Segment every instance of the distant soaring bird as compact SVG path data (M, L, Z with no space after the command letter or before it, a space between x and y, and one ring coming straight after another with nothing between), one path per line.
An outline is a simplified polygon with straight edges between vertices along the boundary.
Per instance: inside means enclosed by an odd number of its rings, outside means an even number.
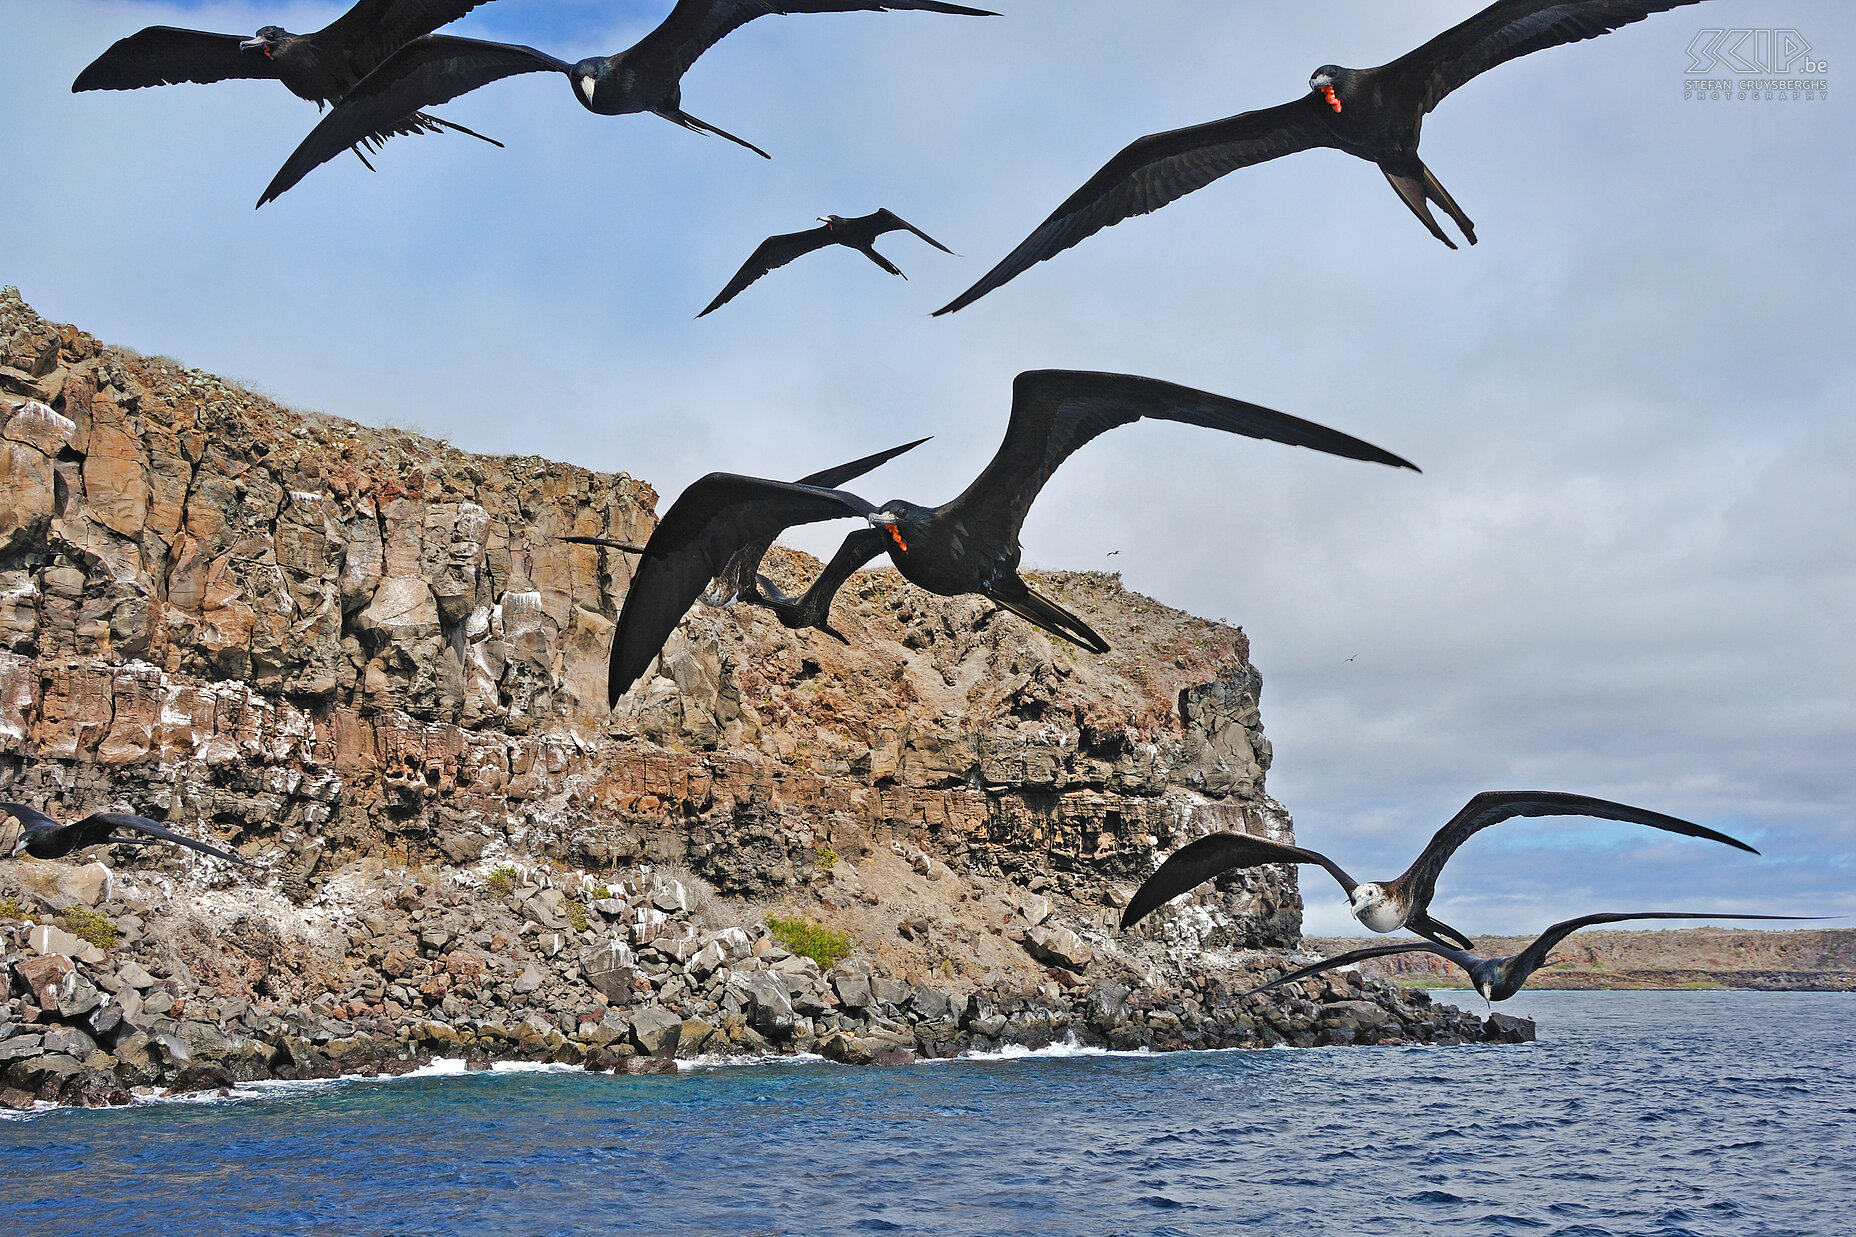
M1238 169L1310 149L1332 147L1377 164L1401 199L1442 243L1455 247L1428 210L1427 199L1448 212L1472 245L1475 227L1417 155L1422 120L1446 95L1487 70L1531 52L1596 37L1659 12L1700 0L1499 0L1481 12L1391 63L1361 71L1325 64L1311 76L1310 93L1290 103L1138 139L1095 174L999 264L937 314L956 311L1098 231L1133 216L1150 213Z
M1405 942L1361 948L1298 969L1243 994L1249 997L1325 971L1379 957L1412 952L1428 952L1452 961L1468 974L1477 992L1493 1003L1511 998L1534 972L1548 964L1551 948L1580 928L1606 923L1654 919L1801 920L1815 917L1748 914L1718 914L1682 912L1639 912L1590 915L1554 924L1520 954L1511 957L1485 958L1435 942Z
M998 14L933 0L679 0L666 20L632 47L609 57L592 57L570 64L527 46L472 40L448 41L445 46L413 45L386 60L307 136L276 175L258 202L260 206L284 193L310 171L356 143L388 133L395 117L442 103L506 77L533 72L559 72L567 77L581 106L600 115L651 112L693 131L714 133L769 158L764 150L681 111L681 78L702 54L747 21L773 14L911 10L990 17Z
M696 600L707 606L724 607L738 600L773 610L788 628L816 627L847 645L849 640L827 624L823 611L813 616L804 598L789 598L759 571L760 563L773 544L776 534L757 539L733 552L713 577L707 589ZM824 487L841 485L930 440L925 438L802 477L797 484ZM572 543L597 545L638 554L646 553L645 548L613 539L595 536L569 535L558 539Z
M1474 945L1464 934L1429 917L1428 910L1439 874L1454 852L1477 832L1515 817L1586 816L1637 824L1687 836L1713 840L1756 854L1755 849L1722 833L1671 816L1589 796L1549 791L1480 792L1437 832L1408 870L1392 881L1357 883L1328 856L1301 847L1240 834L1213 834L1185 846L1175 853L1139 888L1122 915L1121 927L1125 930L1169 900L1226 871L1278 864L1318 864L1330 873L1349 896L1351 914L1373 933L1388 933L1403 927L1440 943L1468 948Z
M299 97L324 106L338 101L392 54L412 42L427 47L463 42L429 33L467 14L487 0L362 0L342 16L317 32L298 36L275 26L260 27L251 38L155 25L118 41L76 78L72 91L123 90L182 83L209 83L232 79L276 79ZM381 119L376 131L351 144L360 158L363 141L375 144L392 135L455 130L500 146L499 142L411 107Z
M246 859L172 831L145 817L122 813L95 813L71 824L62 826L49 816L24 804L0 802L0 820L9 815L19 821L21 829L9 857L16 857L23 853L39 859L59 858L78 850L101 844L148 845L151 839L173 843L243 866L253 866ZM117 830L130 830L147 836L143 838L119 836Z
M890 231L908 230L941 251L951 253L947 247L885 208L865 216L848 218L832 215L819 217L822 227L794 233L774 235L763 241L722 291L697 317L705 316L734 298L737 294L769 272L811 252L833 245L840 245L861 253L890 274L905 277L902 271L873 248L875 238Z
M1039 491L1068 456L1105 431L1145 418L1175 421L1415 470L1408 461L1349 435L1256 405L1148 378L1117 374L1048 370L1019 374L1006 436L989 465L960 496L934 509L895 499L879 508L846 491L715 472L694 483L679 497L652 534L631 585L613 640L608 693L614 705L649 664L703 587L735 553L791 526L849 516L865 517L873 527L851 534L825 574L840 583L863 563L886 550L904 578L939 596L980 594L1048 632L1100 653L1109 645L1077 616L1032 589L1018 574L1020 527ZM816 583L803 601L820 617L829 600Z

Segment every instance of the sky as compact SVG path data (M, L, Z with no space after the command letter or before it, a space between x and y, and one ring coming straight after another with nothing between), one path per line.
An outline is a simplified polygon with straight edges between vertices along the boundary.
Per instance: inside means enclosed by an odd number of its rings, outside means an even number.
M367 169L344 155L262 210L251 204L316 118L313 106L264 81L73 95L69 81L113 40L154 23L246 34L267 23L314 30L343 4L0 0L0 148L10 152L0 207L0 276L43 313L120 344L236 378L295 406L437 434L470 451L534 453L645 478L666 498L712 469L787 478L929 433L935 440L862 482L865 497L939 503L962 489L998 445L1016 372L1049 366L1135 372L1246 399L1348 431L1418 462L1422 475L1161 423L1119 429L1070 460L1046 489L1023 530L1027 566L1119 570L1130 589L1246 629L1263 681L1271 792L1294 813L1299 837L1365 879L1395 875L1470 795L1487 788L1572 790L1666 811L1746 838L1761 856L1640 829L1566 820L1509 823L1477 836L1443 874L1434 912L1468 932L1523 932L1581 913L1642 909L1856 915L1856 309L1848 213L1856 175L1846 75L1856 7L1792 0L1714 0L1502 66L1452 94L1424 124L1424 158L1476 224L1481 243L1452 252L1429 237L1370 166L1335 152L1312 152L1236 173L1158 212L1112 227L953 316L930 319L1130 139L1295 98L1319 64L1382 64L1476 11L1474 0L996 0L993 19L909 13L776 16L750 23L703 57L684 79L683 108L770 151L773 161L649 116L594 117L555 74L512 78L433 110L508 144L502 151L457 135L395 139ZM1684 100L1692 47L1706 29L1796 30L1836 87L1818 101ZM668 0L493 0L451 32L533 45L569 61L627 47L669 12ZM835 249L778 270L709 318L693 319L763 237L889 206L963 257L897 233L879 242L909 282ZM1336 888L1312 868L1303 879L1311 933L1354 932ZM847 525L795 530L788 543L827 555Z

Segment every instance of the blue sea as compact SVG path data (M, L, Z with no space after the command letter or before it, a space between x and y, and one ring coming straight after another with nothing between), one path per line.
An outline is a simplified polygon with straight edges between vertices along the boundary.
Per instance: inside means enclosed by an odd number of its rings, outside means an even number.
M672 1078L513 1071L274 1086L236 1100L154 1102L128 1111L48 1111L0 1123L6 1234L265 1234L551 1234L610 1233L1207 1234L1228 1233L1648 1235L1856 1234L1856 1092L1851 1053L1856 995L1723 992L1525 993L1503 1008L1538 1019L1540 1042L1520 1047L1358 1048L1117 1055L1068 1051L862 1071L821 1062L702 1066Z

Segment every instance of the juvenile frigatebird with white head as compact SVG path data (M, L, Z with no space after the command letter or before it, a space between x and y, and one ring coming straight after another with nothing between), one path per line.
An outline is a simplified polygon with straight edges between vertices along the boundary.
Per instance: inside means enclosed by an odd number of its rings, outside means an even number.
M9 854L13 859L24 853L38 859L59 858L88 847L105 844L147 845L157 841L172 843L243 866L254 866L249 861L229 852L170 830L154 821L138 815L112 812L94 813L70 824L62 825L43 812L21 803L0 802L0 821L9 816L19 821L20 831ZM138 837L119 835L118 830L128 830L144 836Z
M697 317L705 316L730 301L743 290L768 273L805 255L833 245L842 246L863 254L872 262L890 274L907 278L899 268L874 249L875 238L892 231L907 230L943 252L952 253L947 247L887 209L880 209L868 215L848 218L835 215L817 217L822 227L794 233L771 236L760 244L726 286Z
M1291 102L1199 125L1142 137L1125 148L1057 208L1046 221L974 285L936 313L954 312L1106 227L1158 209L1239 169L1311 149L1334 148L1376 164L1404 203L1440 242L1457 248L1429 212L1427 200L1444 208L1473 246L1475 227L1417 155L1422 119L1452 91L1501 63L1550 47L1596 37L1659 12L1700 0L1501 0L1393 62L1364 70L1324 64L1311 76L1309 93Z
M852 534L803 603L822 619L830 592L860 565L886 551L903 578L939 596L981 595L1044 630L1098 654L1110 647L1085 621L1034 589L1019 575L1020 529L1034 499L1065 458L1104 432L1146 418L1180 422L1416 471L1408 461L1350 435L1253 404L1137 375L1061 370L1023 372L1016 378L1009 427L993 459L961 495L933 509L897 498L879 507L847 491L717 473L701 478L680 496L651 536L620 615L609 664L609 696L613 705L644 671L705 585L738 550L796 525L850 516L864 517L872 527Z
M1322 972L1379 957L1424 951L1450 960L1466 972L1477 992L1491 1003L1507 1000L1522 988L1529 976L1550 963L1550 950L1578 929L1599 924L1652 919L1798 920L1818 917L1751 914L1717 914L1689 912L1637 912L1595 914L1553 924L1520 954L1508 957L1485 958L1440 943L1411 941L1361 948L1295 970L1242 994L1255 995Z
M681 79L701 55L736 29L758 17L780 14L913 10L959 15L997 16L991 12L933 0L680 0L663 22L632 47L608 57L590 57L571 64L528 46L465 39L443 47L413 45L386 60L309 134L281 168L258 201L260 206L285 192L315 168L356 143L379 134L398 115L442 103L504 78L534 72L559 72L567 78L580 105L592 113L609 116L650 112L690 130L718 135L768 158L766 151L681 110Z
M1516 817L1583 816L1642 825L1673 833L1716 841L1757 855L1755 848L1715 830L1664 814L1590 796L1550 791L1487 791L1475 796L1433 836L1422 852L1401 876L1382 882L1356 882L1335 861L1317 851L1244 834L1218 833L1196 840L1172 854L1137 891L1122 915L1121 928L1127 929L1166 902L1225 872L1278 864L1316 864L1328 871L1348 895L1351 914L1374 933L1389 933L1403 927L1438 943L1473 948L1470 938L1430 917L1428 910L1440 872L1459 847L1483 829Z
M462 42L430 33L466 15L487 0L361 0L336 20L310 34L294 34L276 25L263 26L250 37L163 26L149 27L116 42L76 78L72 91L124 90L183 83L210 83L235 79L272 79L321 108L338 102L394 52L415 43L430 47ZM361 146L378 144L391 135L454 130L499 146L500 142L410 107L381 121L377 132L349 144L366 164Z

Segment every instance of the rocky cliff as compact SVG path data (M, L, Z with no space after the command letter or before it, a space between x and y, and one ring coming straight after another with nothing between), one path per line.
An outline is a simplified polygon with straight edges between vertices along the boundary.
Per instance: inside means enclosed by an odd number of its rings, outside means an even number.
M846 1044L881 1019L946 1022L917 1049L993 1040L1040 993L1046 1008L1020 1035L1155 1025L1198 1043L1200 1023L1235 1042L1322 1034L1319 1012L1273 1029L1230 1005L1229 967L1263 965L1300 936L1294 875L1269 871L1234 880L1117 942L1116 908L1162 853L1214 829L1290 837L1289 816L1264 793L1270 755L1244 633L1165 609L1100 574L1049 574L1039 585L1088 618L1115 650L1092 658L976 600L929 597L885 570L854 576L833 612L849 647L741 607L691 612L648 677L610 714L604 702L605 651L630 578L626 554L559 542L565 532L648 538L658 497L644 482L538 459L480 457L407 433L292 410L171 360L138 356L40 318L10 288L0 294L0 794L67 818L109 807L136 811L233 849L258 866L247 871L171 848L115 849L101 877L70 864L6 864L15 990L0 1041L64 1007L68 1026L112 1005L123 1017L87 1034L96 1053L140 1035L138 1066L96 1064L145 1082L172 1074L196 1040L252 1042L245 1073L328 1067L327 1044L366 1041L351 1060L404 1061L447 1046L488 1054L518 1043L556 1053L589 1024L632 1053L663 1047L615 1012L639 1004L723 1031L713 1050ZM853 945L837 973L891 982L902 1001L860 1006L776 943L768 921L806 923ZM752 1029L743 979L785 961L813 1005ZM83 924L90 905L116 935L114 951L45 935ZM1441 1024L1382 992L1387 1037ZM59 1090L20 1062L60 1057L42 1039L12 1066L20 1089ZM777 549L769 573L797 585L819 566L807 556ZM699 974L689 963L729 926L744 927ZM73 977L100 990L96 1006L56 992Z

